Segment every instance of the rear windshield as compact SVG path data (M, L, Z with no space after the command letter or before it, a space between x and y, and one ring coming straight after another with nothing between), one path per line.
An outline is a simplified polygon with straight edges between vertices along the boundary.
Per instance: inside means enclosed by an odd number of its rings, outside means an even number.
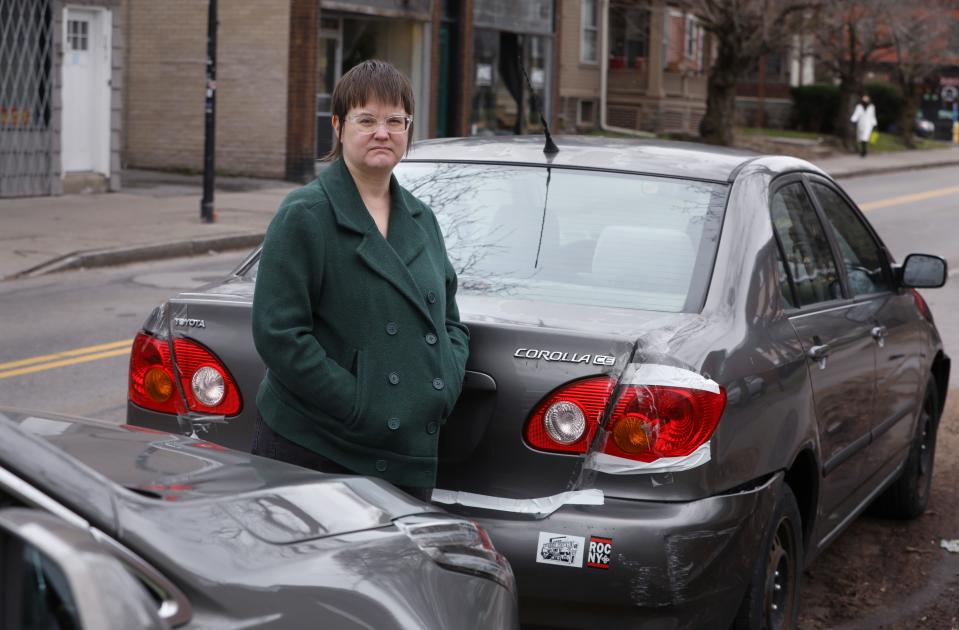
M404 162L395 170L400 183L435 210L463 293L490 295L559 303L607 306L662 311L699 310L710 275L721 224L726 192L725 185L695 181L573 169L492 165Z
M718 242L727 190L727 185L699 181L573 169L498 165L402 162L394 172L402 185L434 210L443 232L449 255L459 277L459 291L463 294L506 297L563 304L594 305L671 312L700 310L705 295Z

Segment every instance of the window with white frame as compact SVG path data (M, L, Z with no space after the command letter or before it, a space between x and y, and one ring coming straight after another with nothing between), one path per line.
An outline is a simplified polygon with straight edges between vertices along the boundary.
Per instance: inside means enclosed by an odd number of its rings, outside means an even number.
M685 52L686 58L692 61L692 68L697 71L702 69L704 30L698 19L692 15L687 15L685 26Z
M595 124L595 102L592 100L579 100L577 103L577 125L583 125L587 126Z
M583 63L589 63L593 64L598 63L598 33L597 4L596 0L582 0L581 5L581 30L580 61Z

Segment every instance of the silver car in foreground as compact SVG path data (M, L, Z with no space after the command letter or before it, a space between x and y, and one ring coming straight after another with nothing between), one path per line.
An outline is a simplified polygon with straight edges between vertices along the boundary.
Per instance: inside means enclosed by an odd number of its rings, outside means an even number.
M950 365L929 308L916 289L940 286L947 276L943 259L915 254L898 263L852 201L826 173L801 159L746 154L689 144L576 137L558 139L559 154L544 154L539 137L451 139L420 143L396 169L397 179L435 211L459 278L458 303L472 337L463 394L440 434L440 463L434 503L481 523L516 571L522 620L551 627L793 628L799 613L801 570L859 514L877 499L888 515L904 518L919 516L927 504L940 411L945 401ZM172 297L149 317L133 346L128 422L161 429L195 431L215 442L248 449L263 366L252 345L249 314L257 267L256 252L223 282ZM385 340L391 313L356 337ZM401 418L403 431L433 431L424 418ZM431 322L399 330L422 340ZM360 289L351 308L370 310Z
M278 628L383 629L516 628L518 618L514 582L509 566L478 525L419 502L376 479L325 475L239 452L198 439L56 415L0 410L0 628L123 630L146 628Z

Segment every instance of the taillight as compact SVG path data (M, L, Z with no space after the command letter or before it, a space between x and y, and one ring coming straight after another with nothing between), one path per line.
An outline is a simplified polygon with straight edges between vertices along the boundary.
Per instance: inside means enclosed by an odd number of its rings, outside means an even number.
M238 414L242 406L239 391L229 371L210 351L197 342L189 339L174 339L174 348L182 389L185 393L189 410L200 413L230 416ZM142 408L168 413L177 413L185 411L174 381L175 373L167 342L142 332L135 338L132 348L129 375L129 399Z
M182 404L176 389L173 370L167 343L147 334L139 333L134 340L131 350L129 373L129 399L140 407L156 411L175 414L182 410Z
M925 319L931 323L933 322L933 317L931 311L926 302L917 289L912 289L911 291L918 310Z
M726 400L725 392L721 387L717 393L706 390L667 386L630 385L624 388L613 411L607 427L609 434L602 452L616 456L646 462L650 462L663 457L680 457L688 455L712 436L724 409Z
M594 436L615 385L614 378L603 376L588 378L570 383L549 394L533 411L525 427L525 439L530 446L542 450L567 453L585 453Z
M628 385L621 389L605 428L607 435L601 446L603 453L646 463L665 457L688 456L711 437L725 408L726 398L725 390L719 387L716 392L705 389L659 385ZM554 452L577 454L586 452L600 427L615 386L614 378L603 376L574 381L552 392L535 407L525 427L524 435L528 444L534 448Z

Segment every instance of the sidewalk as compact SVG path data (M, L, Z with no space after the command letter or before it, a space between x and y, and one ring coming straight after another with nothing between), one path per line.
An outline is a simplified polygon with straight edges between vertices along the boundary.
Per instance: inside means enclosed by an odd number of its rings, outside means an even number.
M871 154L862 159L858 154L845 155L815 160L814 163L835 178L839 179L925 168L959 165L959 144L948 148L908 151L899 151Z
M218 177L214 203L217 221L211 225L200 221L201 182L199 177L125 170L123 191L112 193L0 200L0 280L34 276L61 270L110 265L236 249L251 249L261 242L265 229L283 198L296 184L278 181Z
M261 241L266 228L284 196L297 185L290 182L218 177L214 206L217 214L216 223L206 225L199 220L199 205L202 192L200 177L128 170L124 172L124 190L116 193L0 200L0 280L35 276L62 270L111 265L228 250L251 249ZM836 178L843 178L938 166L959 165L959 147L934 150L884 153L861 158L857 155L826 158L815 163Z

